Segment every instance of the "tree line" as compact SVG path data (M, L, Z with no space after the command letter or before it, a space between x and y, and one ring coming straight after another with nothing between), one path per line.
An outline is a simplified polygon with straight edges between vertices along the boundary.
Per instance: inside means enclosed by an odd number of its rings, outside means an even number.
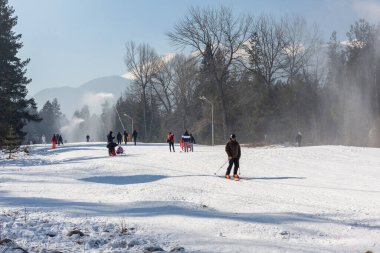
M211 144L211 108L214 115L215 143L223 143L231 133L235 133L241 141L259 144L293 142L297 132L301 131L307 144L380 145L380 99L379 62L380 28L361 19L353 24L347 34L347 41L339 42L334 31L328 44L321 40L317 27L309 25L302 16L285 16L278 18L268 15L253 17L249 15L235 15L231 9L225 7L211 8L192 7L182 19L166 35L179 53L162 56L158 55L155 49L147 43L127 42L124 58L127 70L133 78L133 84L118 100L115 106L108 103L103 104L101 115L91 115L87 106L74 113L73 120L68 120L61 114L58 100L48 101L38 112L33 99L28 99L26 86L31 80L25 77L29 59L23 61L16 57L18 50L22 47L21 36L12 31L17 22L13 9L9 7L6 0L0 0L0 21L2 26L0 40L0 94L2 109L0 123L0 145L4 145L7 136L17 135L21 141L27 132L37 134L61 131L63 126L74 129L71 140L84 140L84 136L90 132L94 140L104 141L105 133L110 130L122 131L124 127L129 131L132 117L141 140L148 142L162 142L170 130L179 136L186 128L195 135L199 143ZM35 122L26 126L29 121Z
M180 135L186 127L197 136L201 143L211 143L211 106L198 98L205 97L213 104L214 113L215 139L218 144L224 142L230 133L234 133L245 142L261 143L265 141L275 143L293 141L297 132L301 130L307 143L318 144L372 145L379 139L379 82L377 76L379 72L379 27L370 24L363 19L352 24L345 43L338 42L335 31L327 44L321 40L317 28L308 25L304 18L299 16L285 16L279 19L269 15L262 15L256 18L249 16L234 16L232 10L224 7L214 8L202 8L192 7L167 35L175 47L191 53L178 53L171 57L163 57L158 55L153 47L146 43L137 44L130 40L126 45L125 62L128 70L134 78L134 86L117 103L118 110L127 112L132 115L144 141L161 141L169 130Z

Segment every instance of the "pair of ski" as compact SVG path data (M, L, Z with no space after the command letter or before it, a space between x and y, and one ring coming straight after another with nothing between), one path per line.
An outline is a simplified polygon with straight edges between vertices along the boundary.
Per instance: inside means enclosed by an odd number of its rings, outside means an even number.
M238 178L230 177L232 178L227 178L224 176L218 176L218 177L233 181L240 181L241 179L242 178Z

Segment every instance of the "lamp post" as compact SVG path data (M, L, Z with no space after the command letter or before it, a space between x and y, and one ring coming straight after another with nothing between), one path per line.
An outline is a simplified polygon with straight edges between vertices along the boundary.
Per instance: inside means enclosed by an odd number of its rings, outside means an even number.
M213 107L213 103L204 96L200 96L199 99L203 100L211 105L212 115L211 114L212 120L212 146L214 146L214 118Z
M129 117L127 118L131 119L132 123L132 130L131 134L132 134L134 129L133 124L133 118L127 114L125 113L122 115Z

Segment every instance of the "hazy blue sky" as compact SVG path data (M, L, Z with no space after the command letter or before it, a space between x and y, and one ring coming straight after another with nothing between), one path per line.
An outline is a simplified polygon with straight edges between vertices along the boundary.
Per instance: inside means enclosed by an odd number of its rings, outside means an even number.
M344 39L350 25L356 20L363 17L376 24L380 21L380 0L228 0L136 0L132 1L126 0L9 0L10 4L14 7L19 20L16 31L23 34L24 47L20 53L21 58L31 58L27 74L34 81L28 86L31 96L43 88L59 86L78 86L94 78L110 75L120 75L127 71L124 63L125 41L132 40L139 42L147 42L151 45L161 54L174 51L165 35L186 12L189 6L217 6L221 4L232 8L236 14L249 13L256 15L264 13L280 16L287 14L301 14L306 18L309 24L317 24L324 39L328 40L329 36L333 30L337 30L339 38Z

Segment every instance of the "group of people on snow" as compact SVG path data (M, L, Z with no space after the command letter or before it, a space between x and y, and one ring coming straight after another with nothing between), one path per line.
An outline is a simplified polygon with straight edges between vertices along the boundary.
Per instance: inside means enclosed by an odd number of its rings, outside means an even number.
M56 147L57 144L59 147L61 143L63 146L63 139L62 135L61 135L57 133L58 134L53 134L51 138L52 148L53 149L57 148ZM46 143L46 139L44 135L42 135L42 143Z
M123 148L121 147L122 143L123 140L124 142L124 144L127 145L129 135L125 129L122 135L121 132L118 132L118 134L116 136L117 143L114 142L115 137L113 135L113 131L110 131L108 135L107 136L107 145L108 151L110 156L114 156L117 154L123 154L124 152ZM134 145L136 145L138 133L135 129L132 134L132 138L134 142ZM118 147L116 150L114 149L117 147Z
M189 135L187 128L185 131L183 135L181 136L180 145L180 146L182 150L183 148L184 152L189 152L189 148L192 153L194 150L195 139L191 132ZM172 148L174 153L175 152L174 145L174 134L171 133L173 132L169 132L168 134L167 141L168 145L169 143L169 148L170 152L172 152Z

